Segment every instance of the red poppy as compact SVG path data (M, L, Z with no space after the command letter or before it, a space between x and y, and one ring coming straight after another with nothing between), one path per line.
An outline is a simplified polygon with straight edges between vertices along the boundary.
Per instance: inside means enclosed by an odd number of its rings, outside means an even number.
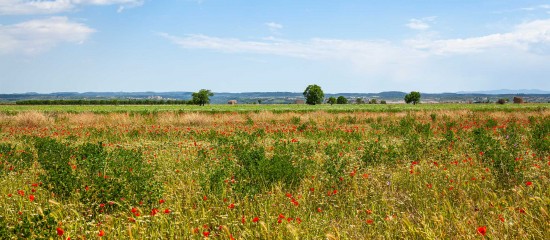
M29 199L32 203L35 199L35 196L33 195L29 195Z
M526 184L526 186L531 186L533 183L530 181L528 181L524 184Z
M258 222L259 220L259 218L258 217L254 217L252 221L254 222Z
M61 228L59 227L56 229L57 233L58 236L62 236L64 234L64 230Z
M374 220L372 219L367 219L366 222L368 224L373 224L374 222Z
M322 212L322 209L321 208L317 208L317 212Z
M155 216L159 211L159 210L155 208L154 207L151 211L150 215L153 216Z
M101 237L103 237L105 234L106 233L102 230L99 230L98 236Z
M483 236L485 236L487 231L487 227L486 226L482 226L477 228L477 232Z
M204 237L208 237L210 234L210 232L206 231L204 231L203 234Z
M230 209L234 209L235 207L234 203L232 203L227 207Z
M166 214L169 214L170 212L170 210L168 208L164 210L165 215Z
M245 224L246 222L245 216L242 216L241 220L242 224Z
M160 199L159 202L159 204L161 204L165 203L165 200L164 199Z
M208 199L206 195L203 196L203 201L207 201L207 199Z

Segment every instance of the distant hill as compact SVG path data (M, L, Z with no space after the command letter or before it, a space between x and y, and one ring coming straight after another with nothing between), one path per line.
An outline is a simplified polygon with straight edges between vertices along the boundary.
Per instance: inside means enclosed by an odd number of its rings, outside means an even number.
M127 100L136 99L169 100L190 100L193 92L175 91L172 92L80 92L30 93L0 94L0 103L11 103L22 100L60 100L64 99L71 100L92 100L123 99ZM422 93L422 102L462 102L466 103L485 102L494 102L501 98L506 98L511 101L513 97L518 96L522 97L527 102L550 102L550 92L536 89L528 90L504 90L463 92L451 93ZM296 100L303 99L302 93L294 92L252 92L236 93L218 92L211 98L211 102L215 104L221 104L226 103L230 100L236 100L240 104L252 103L273 104L283 104L294 103ZM382 100L389 102L402 102L406 93L398 91L387 91L378 93L326 93L324 98L343 96L352 101L358 98L365 100L373 99Z
M456 93L459 94L487 94L491 95L506 94L550 94L550 91L546 91L537 89L521 89L515 90L505 89L501 89L499 90L478 91L461 91Z

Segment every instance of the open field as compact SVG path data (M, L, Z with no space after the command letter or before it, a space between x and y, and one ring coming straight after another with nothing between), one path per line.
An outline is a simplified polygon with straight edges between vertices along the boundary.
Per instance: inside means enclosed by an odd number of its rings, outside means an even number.
M377 239L381 238L460 239L488 238L501 239L548 239L550 235L550 113L549 104L495 105L422 104L416 105L290 105L134 106L0 106L0 239L17 238L92 239L101 237L111 239L305 239Z
M113 105L21 105L0 105L0 112L9 114L24 111L37 111L50 113L63 112L77 113L82 112L105 113L120 112L118 113L135 112L141 112L145 113L158 112L171 112L175 111L182 112L250 112L271 111L276 113L289 112L313 112L318 111L341 112L390 112L413 111L440 110L460 110L483 111L522 111L545 110L550 109L550 104L546 103L530 103L528 104L507 104L503 105L493 104L422 104L418 105L400 104L357 104L331 105L327 104L319 105L292 104L260 105L251 104L241 105L233 105L217 104L204 106L190 105L121 105L117 106Z

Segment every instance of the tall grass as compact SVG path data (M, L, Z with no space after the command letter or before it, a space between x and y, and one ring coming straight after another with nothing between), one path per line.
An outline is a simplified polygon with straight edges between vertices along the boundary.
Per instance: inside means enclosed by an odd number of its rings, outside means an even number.
M220 239L369 239L391 238L446 239L494 238L499 239L546 239L550 234L549 202L550 198L550 110L524 109L520 113L497 108L487 112L445 109L413 111L315 111L297 112L250 111L244 112L185 112L171 111L83 113L19 112L0 116L0 239L20 238L85 239L94 238L123 239L201 239L206 237Z

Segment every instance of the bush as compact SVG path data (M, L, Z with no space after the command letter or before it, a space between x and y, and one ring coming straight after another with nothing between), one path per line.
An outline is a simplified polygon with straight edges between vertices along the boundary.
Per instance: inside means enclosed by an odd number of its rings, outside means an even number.
M523 98L519 97L514 97L513 99L513 103L519 104L524 103L524 102Z
M504 104L508 102L508 99L507 99L502 98L500 99L495 103L500 104Z
M112 202L118 202L123 199L131 204L145 203L151 205L159 199L162 193L162 186L154 178L154 169L152 165L146 163L143 159L140 152L133 150L119 149L109 152L104 149L101 143L95 144L88 143L77 147L72 147L53 139L47 138L35 138L35 145L38 155L38 161L45 172L39 176L45 187L60 198L66 199L79 192L81 202L97 207L103 203ZM105 210L114 210L118 206L109 204Z
M343 96L339 96L336 101L338 105L339 104L346 104L348 103L348 99Z

